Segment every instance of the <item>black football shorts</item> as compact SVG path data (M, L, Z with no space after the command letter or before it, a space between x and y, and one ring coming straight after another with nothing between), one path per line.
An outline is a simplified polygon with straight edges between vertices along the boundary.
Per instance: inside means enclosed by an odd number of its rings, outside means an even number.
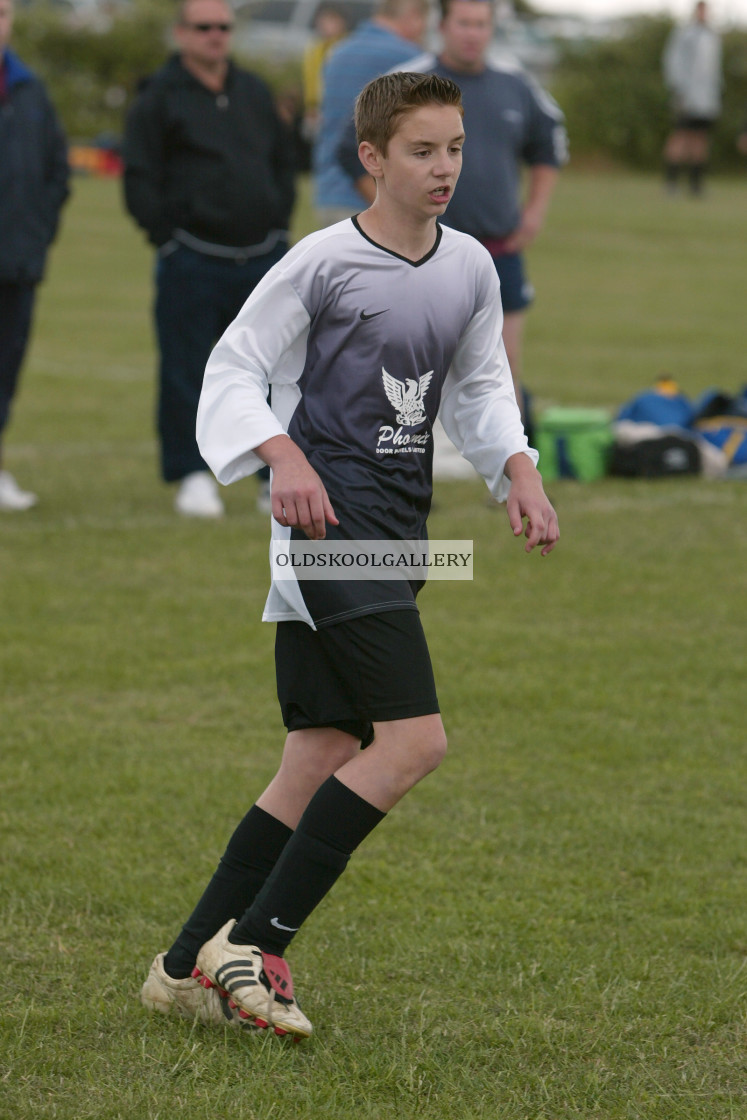
M275 647L277 690L284 724L289 731L315 727L334 727L360 738L364 747L373 740L373 723L415 717L440 712L430 657L418 610L406 609L365 615L316 630L301 621L278 622Z

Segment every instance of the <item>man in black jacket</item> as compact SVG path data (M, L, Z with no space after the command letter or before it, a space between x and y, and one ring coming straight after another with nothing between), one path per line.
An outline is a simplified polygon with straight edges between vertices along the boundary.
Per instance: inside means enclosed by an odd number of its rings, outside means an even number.
M166 482L180 482L174 506L186 516L220 517L224 508L215 482L196 446L195 422L204 369L213 346L265 273L287 251L287 232L294 200L293 145L277 114L270 91L258 77L235 66L229 57L232 10L224 0L183 0L174 33L179 51L148 81L134 103L127 120L124 145L126 206L157 249L155 317L160 354L160 387L158 412L162 473Z
M0 442L7 422L30 332L36 287L43 274L47 252L56 232L61 208L68 194L68 168L65 137L43 85L8 47L13 21L13 0L0 0ZM8 471L0 470L0 510L25 510L37 503L36 495L21 489ZM0 469L2 464L2 448L0 444Z

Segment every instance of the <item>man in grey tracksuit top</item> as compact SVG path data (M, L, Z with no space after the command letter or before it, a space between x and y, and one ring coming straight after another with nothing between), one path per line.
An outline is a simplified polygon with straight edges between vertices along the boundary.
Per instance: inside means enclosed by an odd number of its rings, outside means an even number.
M701 194L710 147L709 136L721 112L722 56L720 36L708 23L708 8L704 0L699 0L695 7L692 22L673 30L667 41L663 57L664 80L672 98L675 125L667 139L664 151L665 175L668 188L674 192L681 169L688 172L691 192L695 195Z

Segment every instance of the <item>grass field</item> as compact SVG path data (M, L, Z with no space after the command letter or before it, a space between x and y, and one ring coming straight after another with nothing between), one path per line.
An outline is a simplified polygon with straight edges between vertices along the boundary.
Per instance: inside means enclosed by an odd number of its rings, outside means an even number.
M274 1037L238 1037L147 1016L138 1003L138 991L154 953L169 944L238 819L272 772L282 734L273 694L272 629L258 622L267 582L267 524L255 511L251 479L226 491L229 516L219 525L177 521L155 468L149 251L122 214L115 184L80 180L40 300L36 334L7 447L7 466L42 498L36 511L0 518L0 785L0 951L6 968L0 1003L0 1118L82 1120L397 1120L634 1120L747 1119L747 762L744 718L747 485L707 481L552 483L564 538L552 558L526 557L477 480L438 484L431 534L475 540L475 582L432 584L421 599L451 745L448 759L374 833L294 944L290 956L301 999L317 1030L309 1044L293 1047ZM654 179L567 172L530 268L540 295L527 327L526 376L539 402L615 407L667 369L693 394L711 385L734 391L746 379L745 246L747 184L716 181L703 203L664 199Z

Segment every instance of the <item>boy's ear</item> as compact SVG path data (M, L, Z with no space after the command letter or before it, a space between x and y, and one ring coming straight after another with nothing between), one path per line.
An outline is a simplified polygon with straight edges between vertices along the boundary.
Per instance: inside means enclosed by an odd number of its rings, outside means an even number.
M359 158L365 170L375 178L380 177L382 173L381 158L381 154L377 148L368 141L364 141L359 145L358 154Z

